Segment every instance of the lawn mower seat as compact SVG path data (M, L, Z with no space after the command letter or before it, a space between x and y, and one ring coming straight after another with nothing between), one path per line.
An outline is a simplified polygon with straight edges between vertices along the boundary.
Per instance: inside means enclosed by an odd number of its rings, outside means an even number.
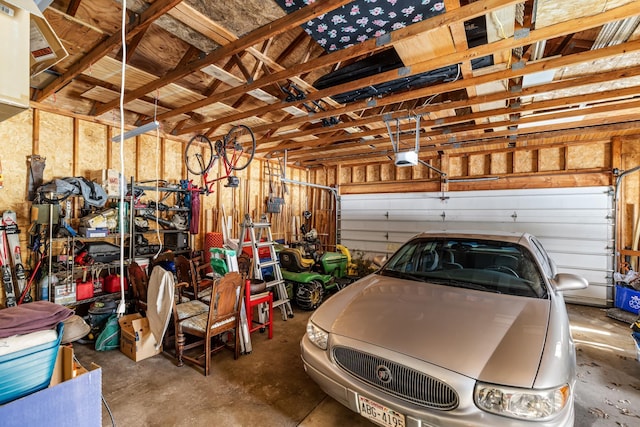
M310 270L314 263L314 260L312 259L303 258L301 250L294 248L282 248L279 253L279 258L281 267L289 271L294 272L305 272Z

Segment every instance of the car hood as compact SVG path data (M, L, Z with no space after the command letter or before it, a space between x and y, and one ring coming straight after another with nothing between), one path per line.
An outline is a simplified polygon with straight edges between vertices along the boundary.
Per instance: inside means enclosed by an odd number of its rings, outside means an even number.
M549 320L550 301L456 288L375 275L371 275L352 285L325 303L314 316L314 321L331 332L387 349L448 369L481 381L521 387L532 387L539 367ZM335 319L332 325L329 319Z

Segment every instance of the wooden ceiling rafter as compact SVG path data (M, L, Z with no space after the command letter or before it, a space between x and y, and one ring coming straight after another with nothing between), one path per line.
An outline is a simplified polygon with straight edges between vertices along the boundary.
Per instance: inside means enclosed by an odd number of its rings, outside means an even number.
M129 40L126 44L127 48L126 51L128 56L124 60L128 63L131 59L137 47L144 37L148 27L141 31ZM121 44L121 48L115 56L116 60L123 61L123 49Z
M506 5L514 4L522 0L488 0L482 4L471 4L453 11L432 18L395 31L389 34L390 42L385 44L379 43L378 39L370 39L345 49L326 55L321 55L309 61L295 65L283 70L264 77L247 85L243 88L238 87L205 99L181 106L161 116L161 121L183 112L200 108L236 95L242 92L260 88L279 81L290 80L299 75L344 61L351 58L357 57L389 48L393 41L412 36L438 28L444 25L449 25L456 22L460 22L480 16L489 11L497 9Z
M436 57L426 61L412 65L408 74L398 74L407 72L407 66L401 70L392 70L313 92L307 94L307 101L315 100L340 94L355 89L388 82L403 76L414 75L457 63L466 59L478 56L485 56L496 50L504 50L519 46L529 45L535 41L547 39L551 35L559 35L573 32L578 24L572 22L556 24L540 29L531 31L528 35L517 39L512 37L463 51L440 57ZM553 62L559 67L567 65L579 58L583 62L595 59L605 55L616 56L629 51L619 46L628 46L630 50L638 50L640 41L633 41L618 45L558 58L550 59L544 63L540 62L531 64L521 68L512 68L504 71L491 73L465 80L459 80L434 86L434 93L456 89L462 89L469 85L475 85L530 74L533 70L540 71L556 66L545 66ZM633 2L581 20L578 25L588 29L606 22L614 21L632 12L640 15L640 2ZM261 108L236 113L231 116L193 125L182 130L182 134L193 132L218 125L222 121L239 121L258 114L265 109L272 111L283 108L283 105L270 105ZM342 114L366 108L370 101L364 100L349 104L344 108L334 110ZM293 101L286 105L293 106L299 106L299 102ZM321 113L330 115L334 111ZM380 98L384 100L393 96ZM375 99L376 104L380 101Z
M594 134L602 131L602 119L582 119L580 128L576 131L575 123L562 123L515 130L516 131L507 130L478 135L460 135L464 133L448 135L432 136L428 144L421 145L420 154L437 149L455 152L456 150L496 143L508 144L508 138L513 136L517 142L523 136L534 134L544 134L550 132L562 131L564 135L570 135L565 132L574 132L578 135L587 132ZM343 144L340 150L334 149L328 149L321 152L316 152L310 155L291 153L288 156L290 160L311 163L322 162L323 156L329 156L340 162L342 154L347 155L368 155L372 150L363 149L361 144L354 143L352 144ZM606 125L611 126L618 125L622 128L634 128L637 123L634 125L628 122L638 116L633 114L618 116L620 122ZM376 144L375 153L394 153L390 141L384 145ZM635 109L640 104L634 103Z
M66 14L70 16L75 16L77 12L79 6L82 0L70 0L66 10Z
M449 132L440 131L426 131L420 134L421 139L427 139L431 142L449 140L454 138L457 143L461 144L468 140L479 139L477 133L489 128L507 128L512 123L508 120L501 123L484 123L473 126L466 126L455 129ZM595 107L588 110L588 115L640 108L640 101L629 101L625 103ZM356 149L364 143L368 143L370 141L358 141L349 143L346 139L342 139L342 145L333 147L328 147L322 152L329 153L337 153L352 148ZM555 113L552 118L557 119L571 118L577 116L582 116L583 110L574 109ZM491 137L517 135L520 133L529 133L531 128L511 130L492 133ZM527 117L520 120L518 123L525 124L538 122L540 118L534 117ZM400 139L413 143L414 139L412 134ZM599 119L592 119L586 118L580 121L581 123L592 120L595 125ZM391 144L388 138L383 148L392 149ZM410 125L404 125L400 129L404 131L410 130ZM301 148L295 146L289 145L286 149ZM296 154L291 154L290 159L297 159ZM576 123L566 123L567 127ZM547 127L552 128L556 124L551 124ZM540 129L544 129L544 126L539 126ZM303 147L309 148L308 144ZM480 137L486 135L481 133Z
M124 98L124 104L145 94L176 81L206 66L247 49L264 40L291 29L315 17L348 3L350 0L326 0L322 2L313 3L281 18L269 24L256 29L245 36L220 47L207 55L203 58L192 62L180 69L173 70L162 77L126 94ZM99 115L117 106L117 101L113 101L100 106L93 114Z
M70 82L78 75L112 51L114 48L122 43L121 31L117 31L94 48L94 49L87 53L78 61L71 66L62 74L41 90L37 90L35 96L35 101L41 101L43 100ZM125 42L128 42L140 32L144 31L158 18L183 0L157 0L132 23L129 24L126 30Z
M517 97L529 97L572 87L577 87L605 82L610 80L615 81L640 75L640 66L625 69L609 71L595 76L576 77L552 82L537 86L527 87L518 92L512 92L496 93L463 100L450 102L446 104L430 104L414 109L413 113L426 115L430 112L436 112L441 108L449 109L472 105L478 105L503 100L508 101ZM312 134L317 135L328 130L322 129L317 129L311 132L306 131L291 133L282 136L276 135L266 138L260 138L260 145L256 148L257 153L274 151L273 145L278 143L285 144L295 144L287 141ZM384 110L375 115L370 116L357 121L354 125L367 124L383 120ZM438 118L437 123L444 124L455 123L465 119L463 118L453 117ZM388 114L389 120L409 115L411 111L399 110ZM339 123L333 128L345 128L353 125L344 123ZM624 92L619 92L617 96L631 95L632 89ZM255 132L262 132L267 125L255 127ZM597 100L598 93L584 95ZM571 96L565 99L569 106L574 96ZM423 118L423 126L431 123ZM523 111L527 111L524 105L519 108ZM509 110L501 110L500 113L505 113ZM475 118L484 118L488 116L478 116ZM489 116L493 113L487 112ZM582 100L588 98L578 98ZM511 107L515 111L515 107Z

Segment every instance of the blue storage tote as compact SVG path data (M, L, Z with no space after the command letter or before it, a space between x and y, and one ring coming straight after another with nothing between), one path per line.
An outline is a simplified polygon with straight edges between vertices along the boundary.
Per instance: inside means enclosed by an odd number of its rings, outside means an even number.
M614 303L615 307L620 308L624 310L635 314L639 314L640 308L640 292L628 287L620 286L616 285L615 290L615 301Z
M0 405L48 387L51 379L61 339L63 335L64 323L60 322L57 327L57 340L0 356Z

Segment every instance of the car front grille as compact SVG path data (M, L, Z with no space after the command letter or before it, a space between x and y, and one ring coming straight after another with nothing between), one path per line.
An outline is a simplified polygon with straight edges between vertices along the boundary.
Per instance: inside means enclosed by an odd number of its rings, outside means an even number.
M374 355L346 347L336 346L333 350L334 361L345 371L368 384L404 400L433 409L444 410L452 410L458 406L458 395L450 386L443 382L416 370ZM385 377L389 372L390 378Z

